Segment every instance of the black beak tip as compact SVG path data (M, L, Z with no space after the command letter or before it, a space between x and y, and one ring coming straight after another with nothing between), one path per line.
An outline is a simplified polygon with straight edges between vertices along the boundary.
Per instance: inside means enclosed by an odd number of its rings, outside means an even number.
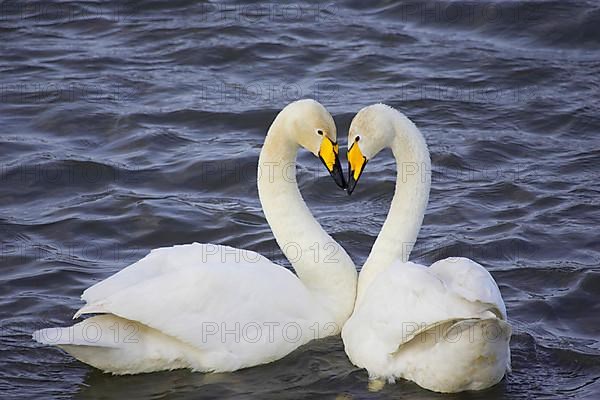
M350 195L352 194L356 186L356 179L355 181L354 176L353 171L350 171L349 169L349 174L347 188L347 194Z
M355 180L355 174L356 170L352 169L350 164L349 162L348 169L348 178L347 191L348 195L352 194L357 184L357 183L361 176L367 161L365 157L365 161L362 166L357 178Z
M347 183L343 175L343 171L340 169L342 168L337 165L335 165L331 173L331 175L333 178L336 184L342 189L346 189L347 187Z
M334 181L337 185L339 187L342 189L346 189L347 187L347 183L343 174L343 172L339 159L338 160L336 156L336 160L330 173ZM324 160L321 157L321 160L325 166L327 166Z

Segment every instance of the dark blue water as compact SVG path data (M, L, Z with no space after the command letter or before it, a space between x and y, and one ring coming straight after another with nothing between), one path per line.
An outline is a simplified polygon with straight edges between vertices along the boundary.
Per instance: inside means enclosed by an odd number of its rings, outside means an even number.
M600 399L600 209L600 5L594 1L482 1L270 3L199 3L182 0L114 3L94 2L0 2L0 390L2 398L315 398L355 398ZM497 386L485 392L455 396L439 396L404 381L375 393L367 391L367 374L348 363L339 337L310 344L277 363L229 374L204 375L182 371L113 378L79 362L57 349L39 346L29 336L37 328L68 324L84 289L142 257L152 248L196 241L225 244L257 251L287 266L261 211L255 186L257 157L266 131L277 112L289 102L306 96L320 100L335 116L342 145L352 116L363 106L382 101L400 109L420 127L431 147L434 170L431 200L413 259L426 264L448 256L468 256L485 265L499 283L515 333L512 339L513 372ZM321 223L360 265L365 259L385 217L394 186L395 166L390 154L372 161L351 198L336 188L318 161L305 153L300 156L299 181L304 198Z

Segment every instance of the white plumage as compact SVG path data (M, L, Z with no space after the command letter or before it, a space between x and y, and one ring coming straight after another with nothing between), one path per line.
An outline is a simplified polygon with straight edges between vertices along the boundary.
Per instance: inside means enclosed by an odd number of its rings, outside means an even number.
M268 221L280 246L296 270L299 276L254 252L223 246L196 243L152 250L146 257L84 291L82 298L86 303L75 315L98 314L71 327L43 329L34 333L34 339L45 344L58 345L78 359L102 370L116 374L127 374L184 368L200 371L230 371L278 360L309 340L337 334L352 310L356 289L356 269L348 255L317 223L301 198L294 175L290 177L289 168L294 167L297 149L300 145L323 158L320 148L322 139L335 142L336 134L333 119L319 103L308 99L288 105L276 118L267 135L259 161L259 171L258 182L260 198ZM315 245L336 250L336 262L332 263L314 256Z
M504 303L495 281L484 267L466 258L447 258L426 267L407 261L418 234L428 200L431 171L429 156L424 139L412 122L395 110L384 105L374 105L361 110L351 123L348 146L357 145L367 161L385 147L391 147L399 167L395 193L387 219L359 276L357 299L354 312L343 328L342 336L347 354L355 365L367 369L371 379L382 379L392 382L397 378L412 380L424 388L440 392L453 392L484 389L499 382L510 367L509 341L511 334ZM354 154L353 160L362 160Z
M438 261L429 268L409 262L394 264L380 274L370 286L366 295L344 327L343 339L349 355L356 365L366 368L372 377L392 380L402 378L414 381L424 388L444 392L482 389L498 382L510 364L510 352L508 346L511 329L505 321L506 315L503 302L495 282L484 268L470 260L463 258L453 258ZM454 277L457 269L459 274L472 274L466 283L458 283L462 277Z
M227 247L194 243L155 250L136 263L86 290L81 298L88 303L75 314L108 314L90 318L72 328L63 328L65 333L61 339L55 331L47 330L37 333L36 339L49 344L57 344L80 360L106 371L118 373L148 372L157 369L171 369L185 367L200 371L230 371L279 359L303 344L323 333L315 331L317 323L322 327L333 320L295 275L256 253ZM110 348L115 354L111 357L97 358L105 349L89 349L88 346ZM116 329L123 331L116 336ZM124 333L132 335L128 340Z

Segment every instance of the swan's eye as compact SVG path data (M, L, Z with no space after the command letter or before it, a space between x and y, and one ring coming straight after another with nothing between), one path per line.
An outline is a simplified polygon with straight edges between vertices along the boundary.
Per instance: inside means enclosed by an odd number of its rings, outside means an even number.
M325 133L320 129L318 129L317 132L319 135L323 135Z
M355 142L358 142L360 140L360 136L356 136L355 138Z

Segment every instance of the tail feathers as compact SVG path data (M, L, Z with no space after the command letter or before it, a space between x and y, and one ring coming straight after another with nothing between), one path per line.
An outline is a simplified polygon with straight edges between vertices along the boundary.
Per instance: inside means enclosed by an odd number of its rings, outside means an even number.
M110 312L105 306L104 304L100 303L95 303L91 304L87 304L81 308L74 314L73 319L78 319L81 315L86 314L109 314Z
M510 349L509 344L511 329L508 323L493 316L492 318L477 318L451 319L430 325L430 329L422 331L410 341L402 344L392 356L388 374L414 381L421 387L438 392L450 393L471 390L481 390L497 384L506 373L510 363Z
M422 327L404 336L403 340L391 355L393 356L402 351L404 345L412 341L421 341L423 344L429 341L426 339L434 338L433 343L446 340L448 336L454 337L457 335L461 335L463 331L468 331L477 328L485 330L485 338L489 340L497 340L503 337L508 340L512 334L512 328L507 322L494 316L490 311L490 315L483 318L455 318L439 321ZM469 332L473 334L474 330ZM510 369L510 364L507 368Z
M512 335L512 326L504 320L499 318L491 317L492 318L470 319L466 319L458 322L451 326L449 330L462 330L469 329L472 327L478 327L482 332L482 339L491 343L497 342L500 343L506 343L506 347L502 346L507 351L506 360L505 371L509 373L512 372L510 349L509 342Z
M197 368L189 361L202 359L202 352L194 347L135 321L127 320L111 314L104 314L88 318L70 327L58 327L39 330L33 333L33 339L43 344L57 346L70 354L77 359L103 371L115 374L131 374L183 368ZM198 370L206 370L200 366Z
M409 331L404 334L401 342L395 352L391 353L393 354L400 350L403 344L409 342L425 332L429 331L438 330L443 331L449 326L453 326L463 321L472 320L470 319L451 318L453 319L442 320L428 325L424 325L413 331Z

